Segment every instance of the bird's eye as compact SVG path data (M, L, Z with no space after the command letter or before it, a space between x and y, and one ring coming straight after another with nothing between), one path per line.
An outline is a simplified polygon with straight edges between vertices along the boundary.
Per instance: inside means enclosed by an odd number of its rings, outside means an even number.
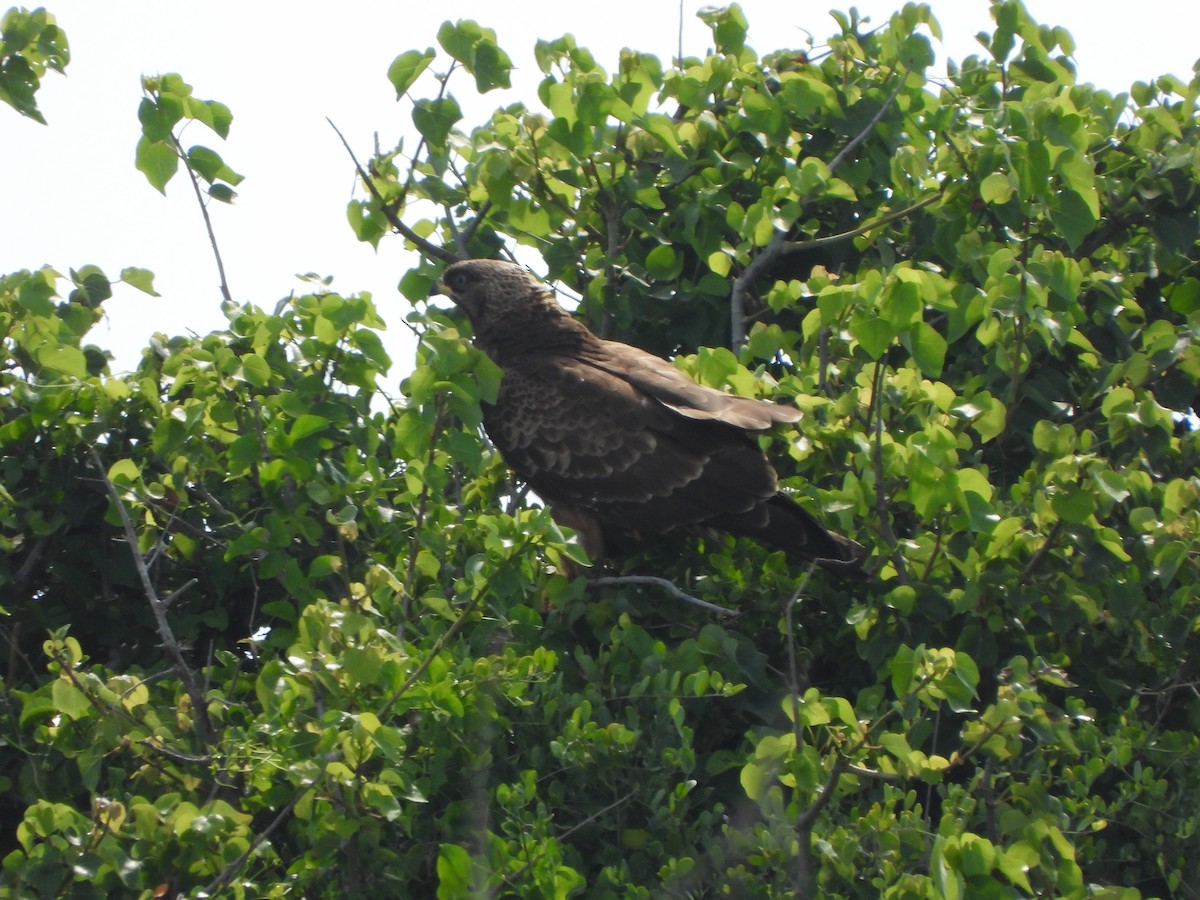
M446 285L455 290L459 290L465 287L469 283L470 279L469 275L465 271L460 270L446 273L444 280Z

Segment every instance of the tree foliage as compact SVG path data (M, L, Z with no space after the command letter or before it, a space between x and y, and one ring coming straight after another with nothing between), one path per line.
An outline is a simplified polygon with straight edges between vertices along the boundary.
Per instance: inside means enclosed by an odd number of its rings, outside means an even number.
M995 30L939 84L927 80L939 27L927 6L909 5L875 30L842 13L827 44L756 54L739 7L703 10L715 50L671 63L625 50L610 74L571 36L538 43L539 94L468 129L453 91L507 87L512 63L487 27L447 22L434 49L400 53L386 75L411 108L420 146L380 155L361 170L369 194L348 209L355 233L384 247L393 229L426 257L400 281L419 354L398 400L381 392L383 318L369 295L341 295L319 278L270 309L223 299L229 328L203 337L154 337L135 373L113 374L102 349L83 343L112 289L99 269L17 271L0 279L0 584L3 588L2 888L16 896L662 896L827 897L1196 896L1200 875L1192 850L1200 820L1198 393L1200 362L1198 79L1161 78L1116 96L1075 81L1069 32L1036 24L1018 2L994 3ZM808 414L768 443L786 487L874 550L868 583L797 571L753 543L690 534L647 540L622 572L666 576L693 596L739 610L726 619L632 583L587 584L559 573L579 553L481 440L479 403L494 395L498 373L428 296L443 257L514 254L579 299L579 313L600 332L668 355L700 381L739 392L787 396ZM136 164L159 191L181 167L219 201L241 180L215 151L178 144L178 123L195 118L224 138L233 120L224 104L198 100L178 75L146 80ZM152 292L150 272L131 266L121 280Z

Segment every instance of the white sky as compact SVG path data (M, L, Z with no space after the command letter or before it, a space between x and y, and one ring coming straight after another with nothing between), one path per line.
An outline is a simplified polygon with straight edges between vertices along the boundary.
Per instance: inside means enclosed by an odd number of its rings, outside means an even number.
M154 270L159 299L119 284L90 340L116 354L115 371L132 369L151 334L205 333L224 326L214 262L190 185L181 172L161 197L133 167L141 73L179 72L201 98L222 100L235 114L226 143L194 124L183 142L212 145L244 179L234 206L211 205L233 297L267 307L301 285L293 275L308 272L334 276L333 289L346 293L369 290L392 326L384 337L395 361L393 384L411 368L411 334L397 323L409 308L394 288L409 263L398 238L384 238L377 253L354 238L344 214L356 187L351 163L324 118L333 118L365 162L377 134L385 150L412 130L408 101L398 102L385 74L392 59L404 50L436 47L436 29L446 19L471 18L494 30L516 66L513 90L474 98L471 77L451 83L472 127L498 105L521 100L534 107L540 74L531 55L536 40L572 33L610 73L625 45L670 60L679 45L680 7L676 0L607 0L599 5L554 1L453 0L439 3L292 0L287 4L222 0L186 4L161 0L43 0L68 34L72 56L66 78L48 72L37 99L50 125L42 126L0 107L0 273L49 264L62 272L93 262L114 278L130 264ZM1189 81L1200 47L1200 4L1173 0L1026 0L1032 16L1042 24L1063 25L1075 36L1079 77L1115 92L1168 72ZM805 28L820 41L834 32L829 0L741 0L751 27L749 42L759 53L805 44ZM991 27L986 0L932 0L945 40L938 57L960 59L979 51L974 35ZM710 45L708 29L693 15L702 2L683 0L684 55L702 55ZM857 0L859 10L880 24L901 4L898 0ZM419 97L435 91L427 79L414 89ZM433 68L446 66L441 50Z

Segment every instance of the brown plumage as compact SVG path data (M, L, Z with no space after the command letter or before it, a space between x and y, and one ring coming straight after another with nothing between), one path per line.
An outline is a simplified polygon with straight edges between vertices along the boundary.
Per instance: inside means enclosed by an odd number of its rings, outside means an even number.
M503 372L496 404L483 407L486 432L514 472L550 505L555 520L575 530L593 561L604 556L607 537L614 531L661 532L678 526L699 525L758 539L800 560L814 560L833 571L856 572L866 554L860 544L826 530L790 498L777 490L776 474L752 436L801 417L797 408L735 396L697 384L666 361L629 345L600 339L555 302L549 290L516 264L492 260L467 260L450 265L439 287L469 316L477 344Z

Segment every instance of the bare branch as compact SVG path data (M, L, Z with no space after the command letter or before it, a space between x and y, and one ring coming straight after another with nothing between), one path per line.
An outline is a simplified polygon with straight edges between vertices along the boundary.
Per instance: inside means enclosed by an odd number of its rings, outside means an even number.
M164 608L168 608L178 597L198 583L198 578L192 578L183 585L175 590L161 601Z
M906 67L895 87L887 99L868 123L835 157L828 167L832 174L850 155L874 130L898 96L911 72L911 67Z
M448 263L458 261L459 257L450 251L433 243L417 234L396 215L397 205L386 202L371 178L358 161L349 143L334 123L327 116L327 121L336 133L350 156L358 174L372 196L379 202L382 212L394 229L415 245L421 253Z
M587 580L587 588L627 585L652 586L660 588L674 598L724 616L735 616L739 615L738 611L721 606L685 593L667 579L656 576L629 575L625 576L606 576Z
M215 259L220 280L219 288L223 298L227 303L233 303L223 262L206 202L200 186L198 176L190 163L177 138L172 133L171 141L189 176L199 205Z
M869 769L855 765L847 764L844 768L845 774L853 775L862 779L881 781L886 783L899 784L909 780L897 773L891 773Z
M177 763L192 765L208 765L212 763L214 757L210 754L196 755L182 753L157 742L157 738L147 738L137 741L140 745ZM137 721L138 726L145 724Z
M832 235L799 241L787 242L780 254L785 255L825 246L858 237L878 228L904 218L928 206L941 197L941 193L937 192L905 208L870 221L856 229Z
M492 204L490 199L483 203L473 219L469 221L462 233L463 249L464 255L467 251L466 249L478 228L486 218L491 209Z
M191 701L205 744L211 746L215 739L215 733L209 716L205 699L174 635L166 614L168 603L159 598L139 548L137 534L127 509L116 487L111 480L96 449L92 446L89 450L92 463L106 487L123 527L126 543L130 550L143 590L152 610L162 644ZM190 584L172 593L170 600L187 588Z

